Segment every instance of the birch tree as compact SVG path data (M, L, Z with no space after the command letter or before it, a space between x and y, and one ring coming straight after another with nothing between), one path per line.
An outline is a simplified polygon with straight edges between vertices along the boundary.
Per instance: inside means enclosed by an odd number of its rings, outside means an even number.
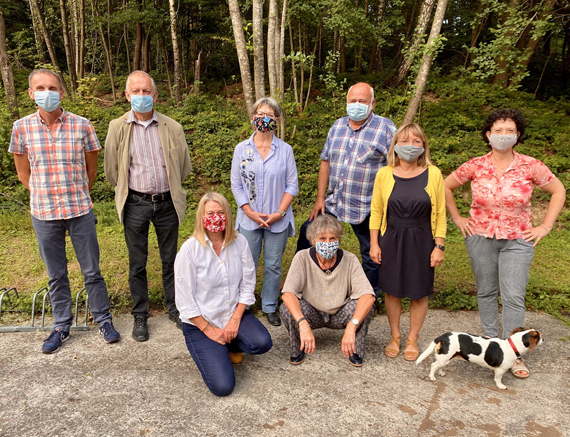
M169 0L171 34L173 49L174 73L174 82L173 89L176 103L179 104L181 100L180 83L180 77L181 73L179 48L178 44L177 27L177 22L175 4L176 6L175 0Z
M73 51L72 50L70 37L69 32L68 20L67 7L67 0L60 0L60 6L62 25L62 30L67 63L70 80L71 89L73 94L75 94L77 89L77 82Z
M253 0L253 37L254 59L254 80L256 100L257 100L265 96L265 86L264 81L265 77L263 39L263 0Z
M421 66L416 79L414 94L410 102L402 124L404 125L412 122L417 112L425 87L432 63L440 42L440 33L447 5L448 0L438 0L437 6L428 41L425 48Z
M6 96L7 105L11 113L13 119L18 119L19 115L16 92L15 89L11 64L8 57L6 42L6 33L4 20L2 11L0 8L0 68Z

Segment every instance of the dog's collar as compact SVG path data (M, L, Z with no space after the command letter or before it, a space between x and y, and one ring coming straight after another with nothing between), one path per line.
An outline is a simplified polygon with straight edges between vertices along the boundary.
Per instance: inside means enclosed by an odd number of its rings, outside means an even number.
M508 338L508 341L510 345L515 353L518 359L522 358L516 347L511 339L512 338Z

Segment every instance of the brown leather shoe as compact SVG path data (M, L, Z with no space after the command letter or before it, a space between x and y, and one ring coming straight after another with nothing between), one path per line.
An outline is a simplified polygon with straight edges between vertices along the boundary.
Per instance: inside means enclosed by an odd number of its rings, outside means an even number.
M243 360L243 355L241 352L235 353L229 352L229 356L232 363L234 364L238 364L242 362Z

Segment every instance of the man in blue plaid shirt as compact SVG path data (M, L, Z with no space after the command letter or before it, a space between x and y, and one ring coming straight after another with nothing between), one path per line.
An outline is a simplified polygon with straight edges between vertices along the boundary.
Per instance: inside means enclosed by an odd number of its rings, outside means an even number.
M336 120L330 130L324 147L321 154L321 164L318 180L318 192L316 201L308 221L301 228L296 251L312 247L306 236L306 228L311 221L320 214L326 213L335 216L340 221L350 223L360 243L363 269L374 290L377 298L380 291L378 287L378 265L373 262L369 256L370 242L369 223L372 194L375 177L379 169L386 165L388 152L396 127L392 121L374 114L373 109L375 105L374 90L368 83L358 83L349 89L347 97L347 116Z

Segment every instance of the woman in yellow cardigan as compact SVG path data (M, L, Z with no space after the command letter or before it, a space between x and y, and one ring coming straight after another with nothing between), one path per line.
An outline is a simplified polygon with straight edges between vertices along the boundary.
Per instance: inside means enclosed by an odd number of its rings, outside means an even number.
M417 339L428 309L428 296L433 293L434 268L442 264L444 257L444 243L446 232L445 193L441 171L431 163L426 135L418 124L409 124L400 128L395 134L388 155L388 165L378 172L375 181L371 206L370 231L371 241L370 256L379 266L379 287L385 292L385 306L391 330L391 339L384 352L390 358L398 357L400 350L400 326L401 299L407 297L411 299L410 316L410 327L404 352L404 360L415 361L419 354Z

